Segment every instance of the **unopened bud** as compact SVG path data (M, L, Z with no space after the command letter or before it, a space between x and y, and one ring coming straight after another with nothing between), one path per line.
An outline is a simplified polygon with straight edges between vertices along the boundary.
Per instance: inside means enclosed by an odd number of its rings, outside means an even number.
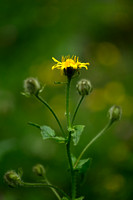
M91 84L90 81L86 80L87 79L83 79L81 80L77 83L76 87L78 91L81 96L89 95L92 91L92 89L93 89Z
M38 164L33 167L33 171L36 175L41 176L43 177L45 174L46 173L44 168L43 165L39 164Z
M28 79L24 80L24 91L26 94L33 95L37 95L41 89L40 83L39 82L36 78L30 77L31 78L26 78Z
M4 175L4 179L7 183L8 185L12 187L16 187L22 184L22 182L20 176L14 171L13 170L6 172L6 174Z
M111 122L117 121L121 119L122 111L121 107L115 105L113 106L109 109L109 118Z

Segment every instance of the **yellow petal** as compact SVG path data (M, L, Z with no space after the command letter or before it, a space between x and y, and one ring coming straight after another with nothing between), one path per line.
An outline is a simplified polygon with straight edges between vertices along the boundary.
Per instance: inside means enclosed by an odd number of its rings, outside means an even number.
M60 62L58 60L53 57L51 58L56 62Z

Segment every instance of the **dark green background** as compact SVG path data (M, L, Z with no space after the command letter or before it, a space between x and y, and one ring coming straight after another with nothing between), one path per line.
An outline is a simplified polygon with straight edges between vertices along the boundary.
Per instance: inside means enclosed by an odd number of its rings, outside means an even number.
M86 152L83 158L92 157L93 159L91 167L88 171L85 181L78 193L80 195L85 195L85 200L133 200L133 128L132 124L133 108L132 104L133 100L132 86L133 72L133 64L132 60L133 48L133 4L132 0L62 0L47 0L43 1L39 0L1 0L0 3L0 200L41 200L45 199L52 200L56 199L50 190L45 188L41 189L11 189L3 182L3 176L6 171L12 169L16 170L21 166L24 172L23 176L23 180L28 181L36 181L36 177L32 172L32 166L37 163L41 163L45 166L49 180L54 184L59 186L69 193L70 189L69 175L67 159L64 145L49 141L43 141L39 132L36 128L27 125L27 121L32 121L42 125L44 124L52 127L59 135L58 126L48 110L33 98L26 98L20 94L23 89L23 80L29 76L37 77L42 83L46 84L44 91L42 95L56 111L64 126L66 126L65 111L65 85L54 85L53 81L64 81L65 77L61 75L59 70L52 71L51 68L54 63L51 58L53 56L60 61L62 55L75 55L79 56L81 62L90 62L91 64L88 71L82 70L80 77L74 80L71 89L71 111L73 111L79 97L76 91L75 86L78 80L82 78L87 78L91 81L94 88L93 93L88 97L84 101L77 116L75 123L87 125L77 148L73 148L73 152L77 157L84 146L96 135L96 133L102 129L107 122L107 111L114 104L121 105L123 112L121 121L116 124Z

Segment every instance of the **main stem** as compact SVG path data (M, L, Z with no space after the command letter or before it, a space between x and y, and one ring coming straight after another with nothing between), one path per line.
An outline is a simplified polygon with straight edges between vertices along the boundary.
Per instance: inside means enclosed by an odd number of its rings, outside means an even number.
M83 155L86 151L99 137L104 134L107 129L113 124L109 121L109 122L96 136L88 143L80 154L74 166L75 169L77 165Z
M71 155L70 149L71 139L71 130L70 132L71 126L70 116L69 105L69 94L70 88L71 78L68 77L67 87L66 96L66 108L67 124L68 130L69 132L68 141L66 145L68 159L70 168L71 176L72 192L72 200L74 200L76 196L76 186L75 177L75 173L73 167Z
M69 94L70 88L71 78L68 78L67 86L66 97L66 109L67 123L68 129L71 128L70 114L69 107Z
M57 122L63 135L65 136L65 134L61 124L57 116L53 110L50 106L43 98L38 95L36 95L36 98L40 101L50 110Z

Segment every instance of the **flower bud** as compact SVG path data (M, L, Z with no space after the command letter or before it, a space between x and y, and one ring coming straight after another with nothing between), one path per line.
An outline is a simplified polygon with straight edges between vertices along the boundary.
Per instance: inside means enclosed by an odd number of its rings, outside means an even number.
M18 187L16 186L21 185L22 182L20 176L14 171L13 170L6 172L6 174L4 175L4 179L7 183L9 186L14 187Z
M122 111L121 107L115 105L113 106L109 109L109 118L112 123L115 121L117 121L121 119Z
M92 89L93 89L91 84L90 81L86 80L87 79L83 79L81 80L77 83L76 87L78 91L81 96L89 95L92 91Z
M44 168L43 165L39 164L38 164L33 167L33 171L36 175L41 176L43 177L45 174L46 173Z
M29 77L31 78L26 78L28 79L24 80L24 90L26 94L33 95L37 95L41 89L41 88L40 84L38 80L32 77Z

